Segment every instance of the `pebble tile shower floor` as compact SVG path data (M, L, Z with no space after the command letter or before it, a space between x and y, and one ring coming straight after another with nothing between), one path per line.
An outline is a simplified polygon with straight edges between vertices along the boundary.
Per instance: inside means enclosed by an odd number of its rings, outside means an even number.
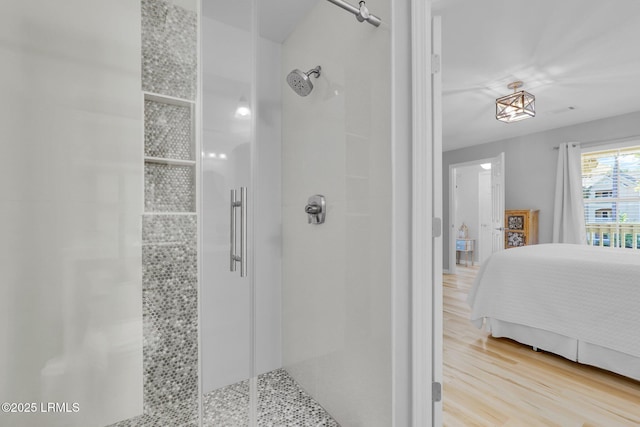
M340 427L338 423L310 396L302 390L289 374L283 369L278 369L258 376L258 403L257 410L258 426L263 427ZM249 381L247 380L211 392L206 395L203 403L204 407L203 426L208 427L240 427L249 425Z

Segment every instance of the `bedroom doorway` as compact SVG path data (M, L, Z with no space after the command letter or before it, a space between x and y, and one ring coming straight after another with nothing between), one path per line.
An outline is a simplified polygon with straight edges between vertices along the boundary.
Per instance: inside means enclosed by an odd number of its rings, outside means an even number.
M450 231L448 272L455 275L457 263L472 264L482 264L490 254L504 248L503 228L505 199L504 169L505 165L505 157L503 152L496 157L475 160L449 165L450 182L449 191L449 217Z

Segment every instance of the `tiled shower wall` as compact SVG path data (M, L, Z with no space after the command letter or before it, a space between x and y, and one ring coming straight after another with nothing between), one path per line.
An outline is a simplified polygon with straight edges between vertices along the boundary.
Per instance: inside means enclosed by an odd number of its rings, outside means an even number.
M320 1L299 23L282 46L283 70L322 65L322 75L313 81L313 92L303 99L284 85L282 97L282 180L283 210L282 359L285 370L340 423L347 426L387 427L393 425L392 388L392 307L389 297L392 293L391 251L392 247L392 158L391 33L388 24L377 27L359 24L349 14L340 12L330 2ZM326 222L320 226L309 226L305 217L300 215L300 201L319 191L326 197L328 213ZM387 23L392 15L392 0L376 0L370 7ZM325 31L329 22L333 31Z
M195 100L196 91L197 53L196 45L197 35L197 24L196 13L162 0L142 0L142 90L147 92L165 95L182 99Z
M143 415L117 423L115 427L144 426L197 426L199 422L198 359L196 170L193 115L196 90L197 54L197 14L163 0L141 0L142 14L142 89L145 93L144 112L144 170L144 213L142 221L143 321Z

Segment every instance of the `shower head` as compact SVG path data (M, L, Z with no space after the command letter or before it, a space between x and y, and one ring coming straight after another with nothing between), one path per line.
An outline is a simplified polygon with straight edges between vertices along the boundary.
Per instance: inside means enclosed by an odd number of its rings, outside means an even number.
M292 89L299 95L304 97L308 95L312 91L313 87L310 77L314 73L316 78L320 76L321 67L317 65L317 67L305 73L298 69L296 69L289 73L287 77L287 82Z

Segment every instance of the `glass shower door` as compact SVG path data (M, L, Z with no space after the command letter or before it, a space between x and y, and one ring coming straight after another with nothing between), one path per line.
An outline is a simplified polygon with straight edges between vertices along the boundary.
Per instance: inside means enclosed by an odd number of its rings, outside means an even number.
M251 244L252 240L250 210L252 206L253 189L251 183L253 116L252 107L253 53L250 17L245 25L236 17L252 15L252 0L229 2L204 1L201 22L202 57L202 91L201 244L201 365L203 404L203 422L204 426L249 425L249 380L252 375L252 332L253 310L252 295L253 277Z

